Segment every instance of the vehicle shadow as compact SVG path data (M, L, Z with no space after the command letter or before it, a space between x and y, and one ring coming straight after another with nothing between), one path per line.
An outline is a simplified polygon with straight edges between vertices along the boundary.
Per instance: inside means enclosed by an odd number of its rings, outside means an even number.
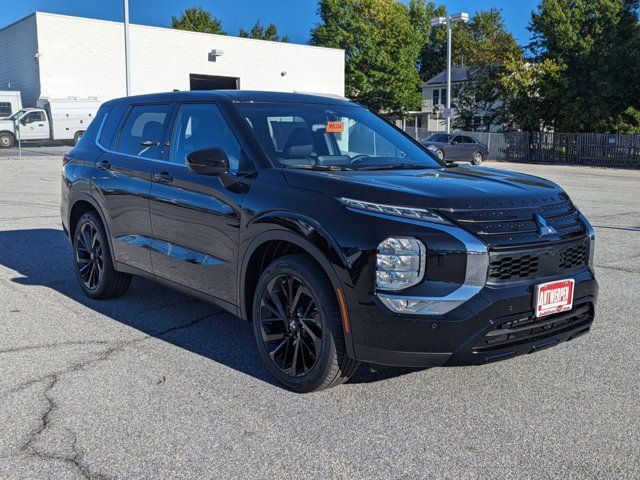
M0 231L0 264L18 273L11 281L23 285L48 287L98 313L128 326L273 385L278 385L267 372L259 357L250 323L242 321L232 315L224 313L216 306L198 300L141 278L135 278L128 293L120 298L109 301L92 300L84 295L76 281L71 259L71 248L62 231L54 229L33 229L27 230ZM367 383L380 381L415 372L419 369L394 368L364 364L348 383ZM195 320L202 319L195 328Z

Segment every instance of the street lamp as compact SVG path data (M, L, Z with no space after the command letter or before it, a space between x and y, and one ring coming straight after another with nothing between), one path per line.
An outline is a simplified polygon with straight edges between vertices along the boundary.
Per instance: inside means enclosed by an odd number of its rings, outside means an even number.
M128 0L123 0L124 20L124 39L125 61L125 76L126 96L131 96L131 84L130 61L129 38L129 4Z
M451 70L452 48L452 23L465 23L469 21L469 17L468 13L462 12L460 13L452 14L447 17L436 17L431 20L431 27L447 26L447 83L446 108L447 112L446 119L446 133L451 134Z

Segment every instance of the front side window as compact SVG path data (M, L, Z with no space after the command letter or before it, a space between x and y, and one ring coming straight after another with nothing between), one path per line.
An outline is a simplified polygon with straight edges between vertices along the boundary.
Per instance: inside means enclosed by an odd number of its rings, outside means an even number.
M242 103L236 105L262 149L275 165L292 168L313 168L372 169L417 166L421 168L440 167L438 160L382 118L359 106L292 103Z
M171 110L171 105L141 105L133 107L122 130L118 147L118 151L122 153L146 158L159 159L165 126Z
M11 103L7 102L0 102L0 118L2 118L10 116L12 111L12 107Z
M40 111L31 111L33 112L29 112L26 116L26 123L31 123L44 121L44 112Z
M183 104L179 108L172 136L171 145L170 162L184 164L188 154L198 150L213 148L220 148L225 152L229 160L230 172L234 174L246 171L248 166L240 145L217 105L213 104Z

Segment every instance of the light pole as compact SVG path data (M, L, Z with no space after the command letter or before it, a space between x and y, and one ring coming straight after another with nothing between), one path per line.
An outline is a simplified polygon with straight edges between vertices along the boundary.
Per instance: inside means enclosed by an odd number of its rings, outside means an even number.
M452 23L466 23L469 19L468 13L462 12L460 13L452 14L446 17L436 17L431 20L431 26L434 27L447 25L447 77L446 100L446 108L447 112L446 119L446 133L451 134L451 118L452 114L451 109L451 92L452 48Z
M129 39L129 7L128 0L124 0L123 9L124 7L124 40L125 62L125 68L126 90L126 96L130 96L131 92L130 64Z

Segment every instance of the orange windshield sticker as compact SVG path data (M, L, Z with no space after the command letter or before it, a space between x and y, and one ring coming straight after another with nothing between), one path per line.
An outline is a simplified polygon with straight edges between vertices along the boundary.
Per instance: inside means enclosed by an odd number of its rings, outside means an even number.
M326 132L329 133L342 133L344 130L344 123L339 121L329 121L331 122L327 122L326 128Z

